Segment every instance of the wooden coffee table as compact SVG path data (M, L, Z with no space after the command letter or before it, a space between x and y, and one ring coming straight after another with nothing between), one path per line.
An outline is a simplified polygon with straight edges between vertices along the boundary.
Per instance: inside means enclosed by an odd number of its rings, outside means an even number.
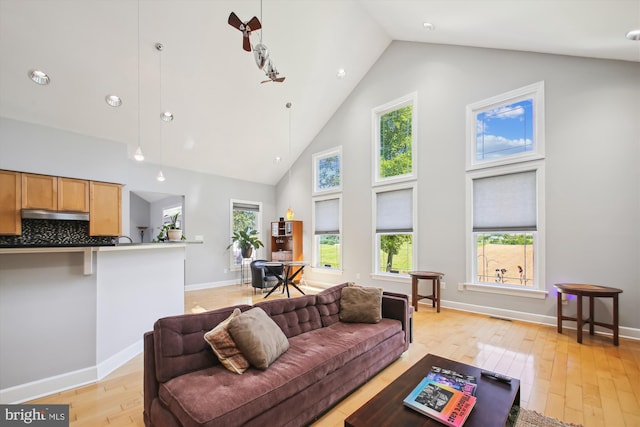
M476 376L478 385L476 392L477 401L463 427L474 427L501 426L508 425L510 411L512 407L520 405L520 380L513 378L510 385L486 378L481 376L481 369L434 355L428 354L346 419L344 423L345 427L391 426L395 427L410 426L442 426L442 424L418 412L403 405L403 400L430 370L433 365L454 370L460 373Z

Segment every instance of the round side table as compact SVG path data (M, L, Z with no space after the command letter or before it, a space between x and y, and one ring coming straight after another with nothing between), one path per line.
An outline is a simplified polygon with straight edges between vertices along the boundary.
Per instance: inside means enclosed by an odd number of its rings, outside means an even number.
M554 285L558 291L557 298L557 327L558 333L562 333L562 320L569 320L577 322L577 342L582 344L582 331L584 324L589 323L589 334L594 336L594 325L601 326L613 330L613 344L619 346L618 296L622 291L621 289L589 284L562 283ZM613 323L596 322L594 316L594 298L613 298ZM562 294L577 295L577 313L575 317L564 316L562 312ZM584 296L589 297L589 317L583 321L582 312L582 299Z
M432 306L436 307L436 311L440 313L440 299L441 289L440 280L444 275L444 273L428 271L413 271L408 273L412 279L412 304L416 313L418 310L418 300L423 298L432 300ZM427 296L421 295L418 294L418 282L420 279L432 281L432 294Z

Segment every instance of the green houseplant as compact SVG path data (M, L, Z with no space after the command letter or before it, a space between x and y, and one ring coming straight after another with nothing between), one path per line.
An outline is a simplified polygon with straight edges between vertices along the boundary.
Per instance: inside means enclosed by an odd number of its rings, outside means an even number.
M237 242L240 249L243 258L247 258L251 257L253 249L258 249L264 246L258 237L258 231L250 228L251 227L246 227L243 229L234 231L232 238L232 243L226 247L229 249Z
M176 213L170 217L170 222L161 226L160 231L157 237L156 236L156 241L167 241L165 240L174 241L185 240L185 236L183 235L181 230L178 226L177 223L180 213Z

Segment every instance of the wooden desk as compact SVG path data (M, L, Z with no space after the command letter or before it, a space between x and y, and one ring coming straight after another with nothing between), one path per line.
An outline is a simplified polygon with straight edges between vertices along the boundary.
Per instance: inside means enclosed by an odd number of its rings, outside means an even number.
M392 427L443 426L443 424L428 417L403 405L403 400L430 370L434 366L451 369L463 374L476 376L478 386L476 392L477 401L463 427L481 427L510 425L510 413L513 406L520 406L520 381L513 377L510 384L505 384L481 376L481 368L461 363L434 355L428 354L352 414L344 422L344 427L368 427L373 426L380 427L387 426Z
M440 299L441 289L440 280L444 275L444 273L428 271L413 271L408 273L412 278L412 304L416 313L418 310L418 300L423 298L432 300L432 306L437 308L437 312L440 313ZM418 294L418 281L421 279L428 280L432 280L432 294L427 296L421 295Z
M558 290L557 299L557 327L558 333L562 333L562 320L569 320L577 322L577 342L582 344L582 331L584 323L589 323L589 331L590 335L594 335L594 325L605 327L613 330L613 339L614 345L619 346L618 295L623 292L621 289L588 284L561 283L553 286ZM611 324L600 322L596 322L594 316L594 298L613 298L613 323ZM577 312L576 317L570 317L562 315L562 293L577 295ZM589 297L589 317L584 321L582 317L582 299L583 295Z

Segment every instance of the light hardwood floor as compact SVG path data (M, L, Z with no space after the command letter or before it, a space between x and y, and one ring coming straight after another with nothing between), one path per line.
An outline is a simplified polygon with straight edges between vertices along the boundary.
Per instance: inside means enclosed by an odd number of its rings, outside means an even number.
M623 427L640 426L640 342L621 338L619 347L613 346L611 337L584 335L583 344L576 343L576 330L566 329L560 336L554 327L515 321L509 321L443 308L439 314L428 305L420 305L420 312L414 314L414 342L403 356L349 396L315 423L314 427L343 427L343 420L427 353L431 353L516 377L521 379L521 403L523 407L569 422L582 424L586 427ZM42 398L28 403L69 404L72 427L127 426L142 426L142 355L139 355L107 377L97 383ZM263 299L259 293L254 296L252 289L246 285L235 285L216 289L187 292L185 296L185 313L198 312L240 303L249 303ZM318 290L303 288L309 294ZM282 296L276 293L269 298ZM297 296L295 289L292 296Z

